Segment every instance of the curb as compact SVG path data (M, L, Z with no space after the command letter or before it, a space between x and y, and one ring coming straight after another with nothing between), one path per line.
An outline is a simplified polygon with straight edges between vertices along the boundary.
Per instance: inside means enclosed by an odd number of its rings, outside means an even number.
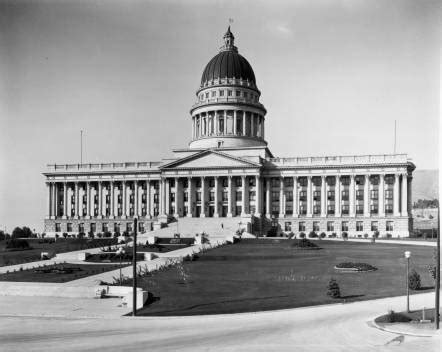
M371 320L373 321L367 322L369 323L368 325L383 331L391 333L404 335L418 337L433 337L437 335L436 332L434 335L422 334L410 332L406 332L395 330L390 329L379 325L375 322L375 319Z

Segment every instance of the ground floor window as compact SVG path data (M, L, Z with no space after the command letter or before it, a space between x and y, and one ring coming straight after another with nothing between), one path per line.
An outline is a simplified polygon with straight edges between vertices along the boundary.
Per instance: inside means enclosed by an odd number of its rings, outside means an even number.
M362 204L358 204L357 206L356 204L356 214L363 214L364 210L364 206Z
M377 231L378 229L378 222L376 221L372 221L371 224L371 231Z
M341 228L342 231L348 231L348 221L342 221Z
M318 231L320 230L320 225L318 221L314 221L313 224L313 231L317 232Z
M115 223L114 226L114 232L116 233L120 233L120 225L119 223Z
M284 226L285 231L291 231L291 222L286 222L285 221Z
M342 205L342 211L341 211L343 215L348 215L349 213L349 206L347 205Z
M306 228L305 226L305 222L299 222L299 226L298 227L300 232L304 232Z
M61 232L61 224L59 223L55 223L55 232Z
M356 231L363 231L363 222L361 221L357 221L356 224Z
M133 227L132 223L127 223L126 226L126 231L130 233L133 231Z
M394 229L394 222L392 221L387 221L386 224L386 231L393 231Z
M102 226L102 231L104 232L108 232L108 223L103 223Z
M393 205L391 204L386 204L385 206L385 210L386 214L392 214L393 212Z
M242 206L238 205L237 207L236 205L236 215L240 215L242 212Z
M327 231L334 231L334 223L333 221L329 221L328 223L327 221Z
M72 232L72 223L67 223L67 232Z
M93 233L97 232L96 231L96 223L91 223L90 226L90 231Z
M78 232L83 233L85 232L84 223L80 223L78 227Z
M144 229L144 224L143 222L139 222L138 225L138 230L140 233L144 233L145 232Z
M317 215L320 214L321 210L321 206L319 205L314 205L313 210L313 214Z

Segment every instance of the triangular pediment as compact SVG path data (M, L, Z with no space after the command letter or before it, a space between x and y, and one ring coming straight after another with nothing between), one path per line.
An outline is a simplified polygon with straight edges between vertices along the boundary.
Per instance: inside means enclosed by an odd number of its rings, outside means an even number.
M161 167L161 169L189 169L212 168L256 168L261 166L260 164L243 159L239 157L232 156L227 154L211 150L207 150L166 164Z

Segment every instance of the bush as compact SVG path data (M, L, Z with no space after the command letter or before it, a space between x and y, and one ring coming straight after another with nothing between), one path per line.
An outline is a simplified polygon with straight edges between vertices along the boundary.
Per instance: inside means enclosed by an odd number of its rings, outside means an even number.
M336 238L337 236L337 235L334 231L331 236L332 238Z
M100 238L102 238L103 234L102 236L102 233L97 233L97 237Z
M91 231L88 232L88 237L92 239L94 238L94 233Z
M378 238L380 233L379 232L377 229L374 233L374 237L377 238Z
M301 239L304 239L306 236L304 232L301 232L299 236Z
M408 284L410 289L413 290L419 290L421 287L421 279L419 274L413 269L409 275L408 278Z
M112 236L112 235L109 231L105 231L103 234L103 237L107 238L111 238Z
M391 239L392 238L392 234L387 233L386 236L386 238Z
M23 229L19 227L15 227L13 231L12 232L11 236L14 240L16 238L20 238L24 237L24 233Z
M358 238L362 238L362 235L360 234L357 235Z
M78 232L77 238L81 239L85 238L85 233L84 232L80 232L79 234Z
M317 232L311 231L308 236L310 238L316 238L319 236L315 233Z
M368 238L368 233L365 233L364 236L364 238Z
M320 249L317 244L314 243L308 240L308 239L303 238L299 240L294 240L291 245L292 247L307 248L315 248Z
M327 291L327 295L333 298L339 298L341 297L339 285L335 279L331 278L329 282Z
M335 267L341 269L357 269L357 271L370 271L377 270L377 268L369 264L365 263L358 263L348 262L344 262L336 265Z
M348 233L347 232L343 232L342 234L342 238L345 240L349 239L348 238Z
M6 249L22 249L22 250L31 248L27 240L14 238L10 240L9 240L6 245Z
M325 238L326 236L326 235L323 231L320 235L320 238Z
M0 241L2 241L6 239L6 235L5 235L4 231L0 230Z
M68 233L65 232L61 235L66 239L68 237Z
M267 236L270 237L276 237L277 235L277 227L271 227L270 230L267 231Z

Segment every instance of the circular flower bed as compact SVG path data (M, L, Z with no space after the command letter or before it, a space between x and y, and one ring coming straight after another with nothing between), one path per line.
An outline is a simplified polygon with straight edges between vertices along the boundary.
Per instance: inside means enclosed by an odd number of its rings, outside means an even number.
M341 271L362 272L374 271L378 269L377 268L369 264L363 263L343 262L336 265L334 268Z

